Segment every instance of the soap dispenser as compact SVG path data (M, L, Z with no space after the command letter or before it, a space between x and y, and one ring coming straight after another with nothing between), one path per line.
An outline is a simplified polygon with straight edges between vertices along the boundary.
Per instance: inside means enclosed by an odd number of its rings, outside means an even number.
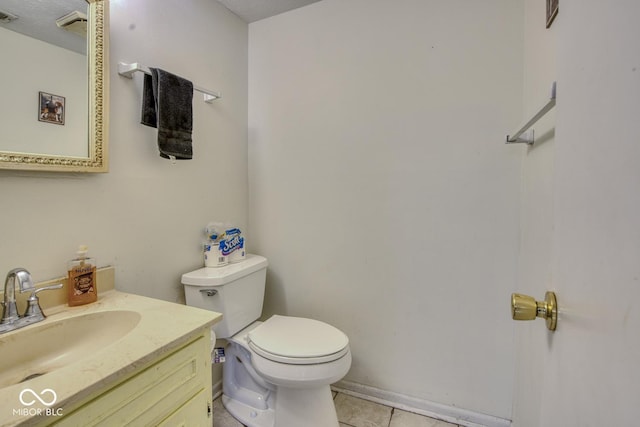
M85 245L80 245L77 253L77 257L68 263L68 281L67 285L68 291L68 306L74 306L83 305L97 301L96 266L94 259L87 257L88 247Z

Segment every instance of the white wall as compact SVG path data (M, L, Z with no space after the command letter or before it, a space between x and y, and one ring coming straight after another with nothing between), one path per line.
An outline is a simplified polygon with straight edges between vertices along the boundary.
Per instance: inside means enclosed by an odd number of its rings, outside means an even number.
M74 255L78 244L85 243L101 265L114 265L116 269L116 287L121 290L171 301L184 301L180 275L203 265L201 243L204 225L211 219L234 220L242 227L247 226L247 25L214 0L140 0L136 2L113 0L111 6L110 172L106 174L67 174L0 171L2 242L0 249L0 273L21 265L29 269L36 281L66 275L66 261ZM141 75L137 75L134 82L116 75L118 61L141 63L162 68L190 79L201 86L221 91L225 98L211 105L194 98L193 161L180 161L174 165L158 156L155 129L140 125Z
M270 259L265 316L273 312L319 318L335 325L348 333L354 360L346 380L413 397L504 418L510 419L513 373L513 326L509 316L508 297L515 287L517 265L521 150L503 145L504 137L522 120L522 3L504 0L478 2L406 0L393 2L378 0L327 0L249 25L249 171L251 248Z
M87 60L86 56L0 27L0 51L5 59L0 70L0 81L2 81L2 102L0 102L0 128L2 132L1 151L27 152L82 157L88 157L87 144L73 143L86 139L88 124L88 106ZM65 97L65 125L54 124L38 121L40 91Z

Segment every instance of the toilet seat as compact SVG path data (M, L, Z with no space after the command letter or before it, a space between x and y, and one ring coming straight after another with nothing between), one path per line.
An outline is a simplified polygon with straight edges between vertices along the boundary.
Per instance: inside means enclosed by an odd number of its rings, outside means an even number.
M282 363L300 365L327 363L339 359L349 352L348 337L340 330L323 322L312 319L275 315L248 333L247 340L250 348L259 355L269 360Z

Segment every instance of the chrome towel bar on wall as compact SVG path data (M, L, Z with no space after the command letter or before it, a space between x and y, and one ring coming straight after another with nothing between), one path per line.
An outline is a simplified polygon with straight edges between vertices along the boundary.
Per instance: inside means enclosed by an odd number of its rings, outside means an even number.
M556 82L553 82L551 92L551 96L548 102L525 124L517 131L512 134L506 136L506 144L519 143L525 143L531 146L534 142L533 130L529 132L525 132L550 110L556 105Z

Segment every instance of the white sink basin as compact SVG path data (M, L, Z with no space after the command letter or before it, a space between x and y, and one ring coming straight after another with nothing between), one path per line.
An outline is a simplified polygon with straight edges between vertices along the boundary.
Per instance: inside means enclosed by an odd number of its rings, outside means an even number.
M88 313L51 322L47 321L0 336L0 389L49 373L90 356L122 338L134 329L140 321L141 316L138 312L126 310L113 310Z

